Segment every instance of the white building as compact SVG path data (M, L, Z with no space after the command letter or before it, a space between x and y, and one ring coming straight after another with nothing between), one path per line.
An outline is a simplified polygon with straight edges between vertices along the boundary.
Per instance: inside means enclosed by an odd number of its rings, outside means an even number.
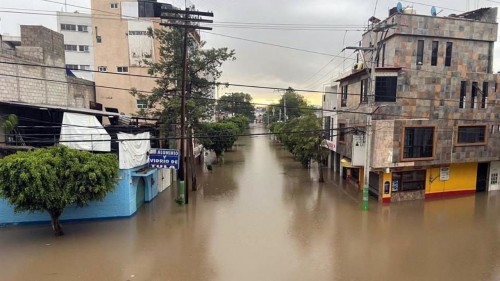
M325 92L323 96L322 110L323 116L323 127L325 131L324 135L325 141L325 145L329 148L330 152L328 160L328 166L333 167L336 172L339 168L340 164L340 158L336 152L338 135L340 134L340 130L338 130L336 109L337 103L337 86L329 86L325 88Z
M66 62L66 67L71 70L79 78L94 81L94 73L86 70L95 70L94 61L93 32L92 23L90 14L78 13L57 12L57 20L58 32L64 35L65 52Z

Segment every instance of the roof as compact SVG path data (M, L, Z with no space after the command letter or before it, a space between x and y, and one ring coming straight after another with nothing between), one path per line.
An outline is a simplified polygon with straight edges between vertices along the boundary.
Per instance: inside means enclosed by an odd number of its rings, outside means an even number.
M68 107L53 105L44 104L28 103L16 101L0 101L0 105L7 105L23 107L39 109L39 110L48 109L56 110L66 112L80 113L85 114L101 116L120 116L120 114L118 113L109 112L90 109L84 108L76 108Z
M335 80L335 82L341 82L346 80L350 80L360 76L364 74L365 73L369 73L370 71L369 67L364 69L355 71L348 75ZM380 68L376 68L376 73L385 72L393 72L398 71L402 69L402 67L378 67Z

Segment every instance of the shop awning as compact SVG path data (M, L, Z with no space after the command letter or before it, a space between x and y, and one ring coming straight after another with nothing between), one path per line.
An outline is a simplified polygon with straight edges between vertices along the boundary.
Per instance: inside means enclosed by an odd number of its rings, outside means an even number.
M340 161L342 167L344 167L348 168L353 167L352 164L351 160L347 158L342 158Z

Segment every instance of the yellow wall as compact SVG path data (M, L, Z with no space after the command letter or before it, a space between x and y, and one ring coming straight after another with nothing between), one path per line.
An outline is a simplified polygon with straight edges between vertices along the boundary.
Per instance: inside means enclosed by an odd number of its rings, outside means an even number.
M391 197L392 189L392 173L383 173L382 180L382 185L381 194L383 194L383 197L381 198L389 198ZM384 183L387 181L389 181L390 185L389 192L389 194L384 194Z
M477 169L478 163L462 163L458 164L451 164L449 174L449 180L445 181L440 181L440 168L428 168L427 171L426 189L426 193L433 193L455 191L471 190L475 190L476 188Z

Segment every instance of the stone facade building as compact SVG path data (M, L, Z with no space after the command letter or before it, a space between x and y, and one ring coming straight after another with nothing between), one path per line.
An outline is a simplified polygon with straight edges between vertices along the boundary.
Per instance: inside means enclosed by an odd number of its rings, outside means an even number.
M500 169L500 120L499 89L500 77L492 72L493 51L498 29L496 8L484 8L459 15L450 15L446 17L431 16L415 14L413 9L392 12L388 18L382 21L375 20L374 26L395 26L380 32L366 32L362 39L362 46L375 48L376 76L373 107L369 108L366 100L370 92L370 65L372 52L365 49L363 56L365 62L357 64L354 70L339 79L338 123L343 132L338 142L337 151L348 162L356 157L354 147L363 146L367 113L373 116L370 179L370 189L381 201L390 202L499 189L498 176ZM346 170L363 186L363 167L350 164ZM376 45L372 46L372 36L376 36Z

